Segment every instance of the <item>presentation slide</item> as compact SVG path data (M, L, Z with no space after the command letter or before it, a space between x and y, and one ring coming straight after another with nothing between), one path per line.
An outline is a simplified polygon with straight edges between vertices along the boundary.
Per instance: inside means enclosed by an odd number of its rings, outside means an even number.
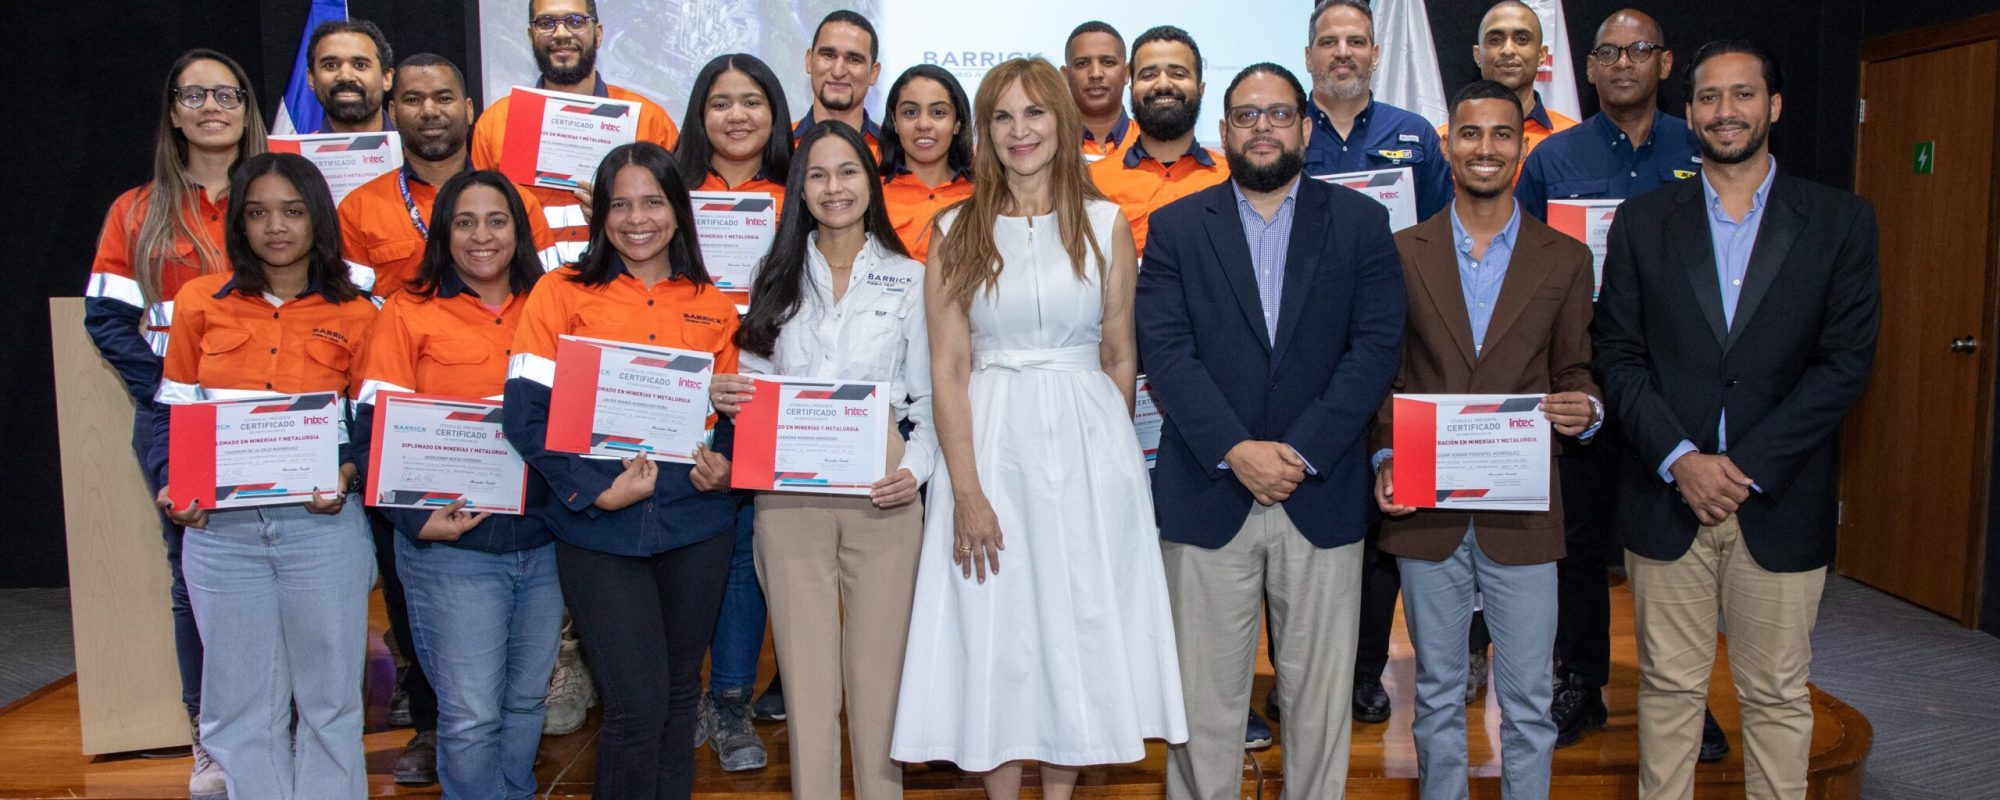
M743 51L763 58L783 81L794 120L810 108L810 86L803 59L820 18L842 7L866 15L881 33L881 76L867 98L871 117L882 121L882 98L897 75L914 64L933 63L954 72L971 96L990 67L1016 56L1041 56L1060 66L1066 36L1073 27L1092 18L1110 23L1130 41L1152 25L1171 24L1187 30L1203 51L1206 89L1196 133L1203 143L1216 146L1223 91L1241 67L1268 60L1290 68L1310 90L1303 60L1310 6L1291 0L1250 0L1181 6L1125 0L1081 4L1068 0L1016 0L971 4L884 0L604 0L598 4L605 32L598 54L598 69L607 80L655 99L679 122L687 107L687 92L700 68L715 55ZM530 46L526 5L522 0L481 0L479 25L484 97L489 103L517 85L531 85L538 75Z

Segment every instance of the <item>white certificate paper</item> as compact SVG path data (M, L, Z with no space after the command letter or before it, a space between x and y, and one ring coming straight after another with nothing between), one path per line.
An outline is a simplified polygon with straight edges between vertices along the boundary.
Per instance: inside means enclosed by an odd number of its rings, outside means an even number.
M1541 408L1542 395L1448 395L1396 394L1392 404L1394 502L1416 508L1472 510L1548 511L1550 498L1551 427Z
M754 375L756 387L751 400L744 403L736 417L732 472L732 488L863 496L888 472L887 449L892 416L885 383Z
M775 236L777 223L777 202L772 196L759 192L718 192L696 191L691 194L696 229L705 267L717 287L729 292L748 292L755 267L767 252Z
M378 395L367 490L368 506L434 509L462 500L466 511L517 515L525 512L526 465L502 433L501 402L485 400L466 400L386 391Z
M559 340L545 445L548 449L605 458L628 458L637 453L658 461L693 463L695 446L709 442L709 384L713 375L714 355L707 353L564 335Z
M1391 232L1398 231L1418 223L1413 171L1408 166L1388 169L1314 176L1320 180L1355 190L1381 203L1389 212Z
M600 163L613 148L636 141L639 110L635 104L626 101L515 86L511 92L500 164L501 171L518 184L569 190L590 179Z
M1593 257L1594 283L1593 299L1601 287L1604 263L1608 249L1608 234L1618 207L1623 201L1615 199L1553 199L1548 201L1548 225L1589 246Z
M316 488L327 495L340 494L338 447L344 409L336 395L330 392L202 402L172 406L170 422L169 495L179 509L194 501L211 510L300 503L310 500Z
M1148 379L1143 374L1138 376L1135 395L1134 426L1138 438L1140 450L1145 458L1147 468L1152 469L1157 463L1163 420L1152 396Z
M268 138L267 147L270 152L286 152L302 155L317 167L327 182L334 202L337 206L352 190L377 177L402 167L404 161L400 135L394 131L365 133L341 133L298 135L273 135Z

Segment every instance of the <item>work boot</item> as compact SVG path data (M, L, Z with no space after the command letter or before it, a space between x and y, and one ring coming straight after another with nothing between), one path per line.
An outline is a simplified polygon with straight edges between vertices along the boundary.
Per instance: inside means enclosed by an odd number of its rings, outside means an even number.
M765 768L768 759L766 749L751 723L749 706L753 687L743 687L713 693L717 719L716 729L708 742L717 754L722 768L726 772L739 772Z
M393 769L394 783L405 786L423 786L437 783L436 758L436 731L423 731L415 734L398 757Z
M565 637L561 640L558 659L551 675L549 692L545 702L546 712L543 735L563 735L575 732L583 725L589 708L596 704L596 695L592 678L580 655L580 643L574 638Z
M190 718L193 766L189 780L189 795L192 800L229 800L224 772L206 751L201 742L199 716Z

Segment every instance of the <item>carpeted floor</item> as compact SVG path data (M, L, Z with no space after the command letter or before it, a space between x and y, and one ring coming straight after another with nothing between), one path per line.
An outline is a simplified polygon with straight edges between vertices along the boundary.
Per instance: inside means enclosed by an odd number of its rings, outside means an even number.
M74 671L74 654L68 589L63 588L0 590L0 707Z

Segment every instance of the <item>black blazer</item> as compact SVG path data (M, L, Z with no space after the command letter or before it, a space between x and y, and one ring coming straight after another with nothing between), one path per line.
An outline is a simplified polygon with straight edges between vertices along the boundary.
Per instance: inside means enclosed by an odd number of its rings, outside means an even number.
M1834 555L1840 426L1867 386L1881 314L1875 216L1867 200L1780 172L1773 180L1732 323L1726 329L1702 179L1679 182L1624 202L1613 223L1593 331L1597 361L1614 431L1632 444L1620 457L1618 520L1626 548L1645 558L1673 561L1686 553L1700 526L1695 514L1657 473L1662 461L1685 438L1705 454L1718 452L1717 426L1727 409L1728 455L1760 488L1737 512L1747 546L1756 563L1773 572L1800 572L1828 565Z
M1137 285L1136 318L1141 360L1163 419L1160 450L1151 481L1162 539L1216 549L1233 540L1255 499L1233 475L1218 466L1229 449L1245 439L1284 441L1317 470L1283 504L1292 522L1318 548L1336 547L1361 540L1371 512L1372 475L1366 450L1369 426L1398 369L1407 303L1402 270L1383 207L1353 191L1304 177L1299 185L1283 281L1275 347L1268 336L1233 182L1225 182L1167 205L1153 214Z

